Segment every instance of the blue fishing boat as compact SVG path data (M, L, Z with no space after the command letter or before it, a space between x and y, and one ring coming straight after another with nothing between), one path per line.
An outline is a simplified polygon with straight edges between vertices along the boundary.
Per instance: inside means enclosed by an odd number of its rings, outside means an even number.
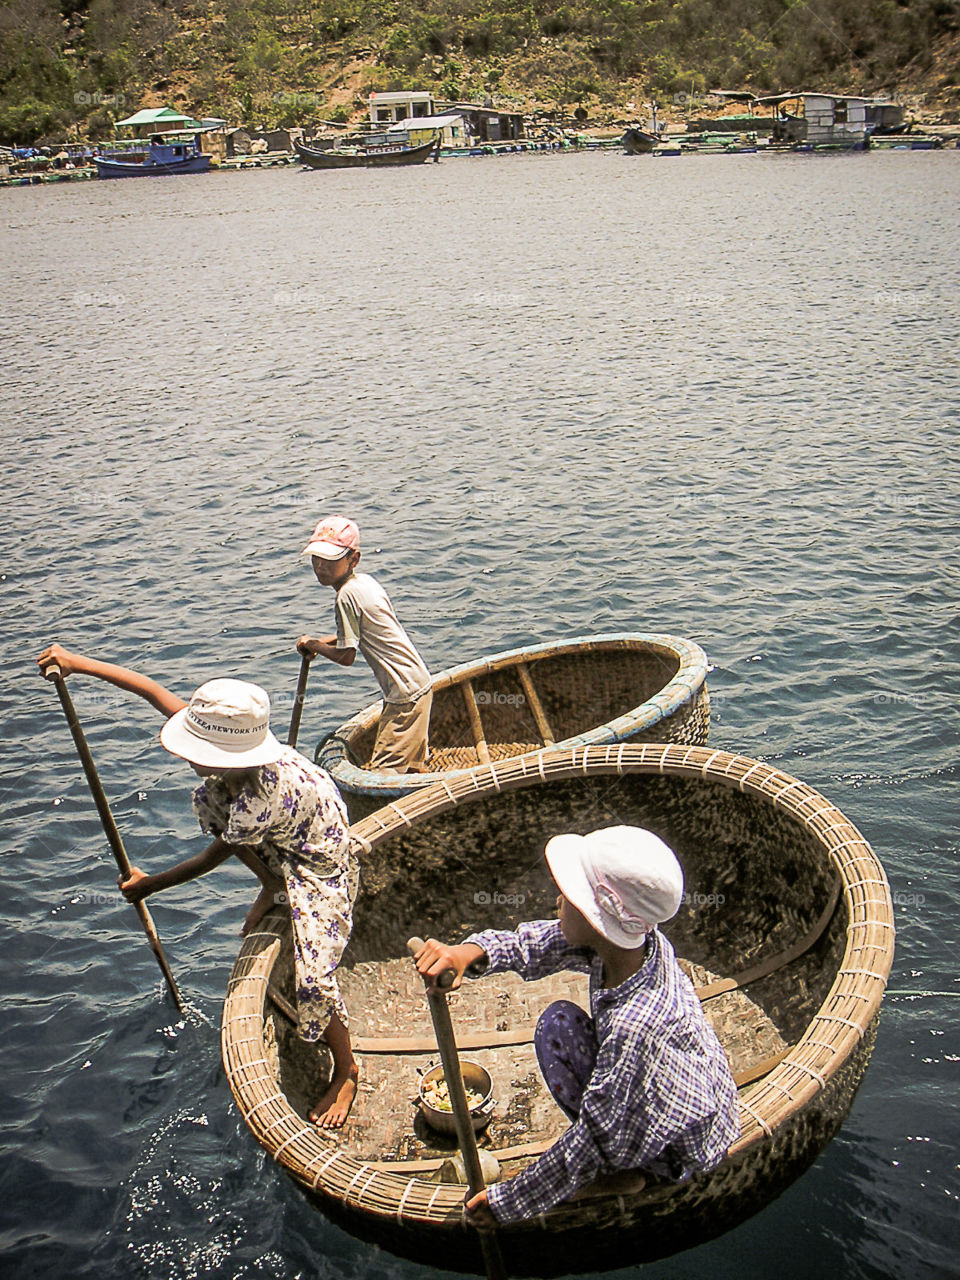
M195 135L167 138L161 134L154 134L149 137L147 150L136 158L122 159L115 157L95 157L98 178L115 178L147 176L160 176L187 173L201 173L210 170L211 156L200 151L199 136Z

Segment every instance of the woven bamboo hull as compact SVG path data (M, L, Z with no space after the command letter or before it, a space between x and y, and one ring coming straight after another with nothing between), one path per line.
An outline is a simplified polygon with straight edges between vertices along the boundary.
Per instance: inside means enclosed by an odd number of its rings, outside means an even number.
M369 769L382 703L373 703L344 724L317 747L316 760L333 776L347 802L352 821L358 821L383 804L440 781L448 781L479 765L543 750L622 741L706 743L709 729L708 664L704 651L693 642L669 635L635 633L570 640L508 651L443 671L434 678L429 738L431 771L424 774L402 774Z
M267 1000L268 980L284 989L290 969L286 922L276 913L241 947L224 1010L223 1055L230 1086L253 1134L316 1203L349 1230L405 1256L463 1270L482 1270L476 1240L460 1223L461 1188L425 1181L446 1148L414 1120L415 1068L435 1059L416 1037L430 1038L429 1019L403 944L414 933L459 938L466 930L546 915L553 893L541 854L549 835L627 821L656 830L675 847L685 869L688 899L666 931L689 969L740 1083L741 1137L718 1169L679 1185L629 1175L499 1234L510 1274L548 1276L651 1260L693 1246L730 1229L768 1203L807 1168L842 1123L868 1063L893 950L892 904L882 868L860 833L821 795L768 765L702 747L622 744L539 754L477 770L465 780L405 798L354 826L364 883L341 979L365 1086L343 1133L324 1136L302 1118L323 1084L315 1051L305 1048ZM539 1083L529 1043L500 1043L525 1029L555 991L504 977L467 984L452 1008L458 1036L494 1078L499 1103L482 1142L497 1154L508 1177L532 1158L522 1139L554 1141L564 1122ZM415 1038L410 1053L383 1036ZM735 980L722 994L715 991L717 977Z

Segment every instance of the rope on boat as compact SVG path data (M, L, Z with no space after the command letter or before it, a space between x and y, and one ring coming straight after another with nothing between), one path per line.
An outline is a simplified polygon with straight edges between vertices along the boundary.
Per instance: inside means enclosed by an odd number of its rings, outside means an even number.
M279 1160L282 1153L300 1139L306 1139L315 1136L316 1129L301 1128L281 1144L273 1154L274 1160Z
M787 1058L785 1061L785 1065L805 1072L817 1081L821 1088L826 1088L826 1080L823 1075L812 1068L803 1063Z
M771 1136L772 1130L762 1115L753 1109L742 1097L739 1101L739 1105L757 1124L763 1131L766 1136Z
M743 774L739 780L739 789L742 793L745 789L745 784L755 770L764 767L760 762L755 762L751 768L744 774Z
M371 1169L371 1165L367 1162L363 1162L346 1187L342 1194L343 1201L346 1202L353 1187L358 1180L367 1172ZM377 1172L374 1169L372 1177ZM368 1185L370 1180L368 1177Z
M396 1212L396 1219L398 1224L402 1225L403 1221L403 1211L406 1200L411 1191L416 1184L415 1180L411 1180L407 1185L402 1194Z
M859 1039L863 1039L864 1029L860 1024L851 1019L835 1014L828 1014L820 1013L817 1018L818 1021L829 1021L844 1024L856 1031Z
M316 1190L319 1184L319 1179L334 1162L344 1156L344 1153L339 1150L333 1152L321 1166L316 1175L313 1182L313 1188Z
M277 1091L270 1096L259 1101L248 1111L243 1113L245 1121L250 1125L250 1119L257 1111L263 1107L281 1099L285 1101L284 1096L281 1092Z

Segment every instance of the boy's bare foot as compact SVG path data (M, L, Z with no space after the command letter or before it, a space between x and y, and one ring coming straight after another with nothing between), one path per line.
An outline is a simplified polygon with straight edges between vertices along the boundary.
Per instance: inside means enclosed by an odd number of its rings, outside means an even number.
M309 1119L321 1128L337 1128L342 1127L351 1109L356 1096L359 1068L354 1064L346 1073L335 1075L326 1091L313 1109L309 1112Z
M241 936L245 936L252 931L269 910L276 905L274 892L266 887L262 887L255 902L248 911L241 929Z

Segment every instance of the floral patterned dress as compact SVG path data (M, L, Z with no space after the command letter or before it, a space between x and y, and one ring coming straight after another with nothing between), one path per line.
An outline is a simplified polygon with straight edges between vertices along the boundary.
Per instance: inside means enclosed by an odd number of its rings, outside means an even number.
M300 1036L306 1041L317 1041L335 1011L346 1026L348 1019L335 974L352 927L352 908L358 885L358 868L350 848L347 814L342 799L329 775L294 749L286 746L279 760L246 776L238 790L226 776L209 776L193 793L193 806L203 831L254 851L272 873L284 881L291 911Z

